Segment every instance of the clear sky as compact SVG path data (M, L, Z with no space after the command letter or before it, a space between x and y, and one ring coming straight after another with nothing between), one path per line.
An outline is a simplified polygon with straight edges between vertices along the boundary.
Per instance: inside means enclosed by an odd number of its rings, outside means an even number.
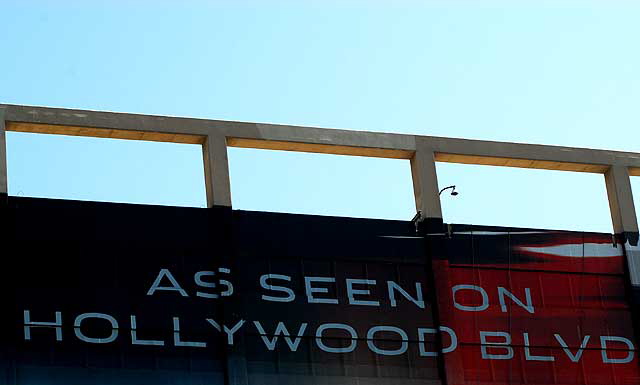
M263 1L190 1L183 4L165 1L53 1L3 0L0 28L0 103L7 103L288 124L587 147L640 152L640 2L622 1L395 1ZM13 195L201 206L205 202L200 149L196 146L8 133L9 191ZM409 219L414 212L408 161L229 149L233 200L235 208L363 217ZM602 231L612 231L602 175L440 164L438 168L441 187L456 183L461 195L443 197L444 219L449 222ZM640 181L635 178L636 206L640 208Z

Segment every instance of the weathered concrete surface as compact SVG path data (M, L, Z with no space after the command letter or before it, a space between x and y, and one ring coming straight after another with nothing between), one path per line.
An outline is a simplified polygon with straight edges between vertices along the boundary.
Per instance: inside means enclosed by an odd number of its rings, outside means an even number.
M183 143L201 143L208 134L220 134L229 138L287 142L293 144L306 144L394 150L415 151L415 136L407 135L365 132L280 125L156 116L37 107L6 105L7 110L6 119L9 123L9 130L21 131L73 135L122 138L123 139L144 139L124 137L123 131L133 131L136 135L155 133L160 134L156 139L152 136L147 140L173 141Z
M616 233L631 232L638 232L638 226L632 193L632 189L630 181L628 169L624 166L614 165L605 173L605 181L614 230Z
M415 150L417 138L428 143L436 154L436 161L463 163L604 173L610 164L631 167L631 175L640 174L640 154L636 153L578 148L436 137L329 129L294 126L132 114L11 105L3 105L6 109L7 130L15 130L35 132L145 140L153 140L202 144L207 135L215 133L227 137L229 146L276 149L280 150L318 152L352 155L411 159Z
M227 150L225 138L221 135L209 135L203 145L203 154L207 203L207 207L220 206L232 207L231 198L230 181L229 172Z
M422 218L431 218L442 219L442 214L441 205L439 197L439 189L434 154L433 150L426 141L417 140L417 148L414 156L411 160L411 168L416 206L417 211L420 211Z
M315 128L308 127L145 115L11 105L0 105L0 111L5 111L6 130L158 141L201 144L204 152L208 205L231 206L226 146L230 146L390 158L411 159L417 208L426 217L441 218L434 161L514 167L586 172L606 174L613 219L616 229L634 228L631 223L635 222L635 212L627 207L632 200L630 188L620 187L628 183L629 175L640 175L640 153L462 139ZM5 138L2 130L0 165L0 193L7 190Z

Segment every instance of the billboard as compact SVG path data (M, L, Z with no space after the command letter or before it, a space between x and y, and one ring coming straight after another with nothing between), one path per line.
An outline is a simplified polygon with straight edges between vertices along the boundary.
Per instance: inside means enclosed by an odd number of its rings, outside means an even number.
M448 384L625 384L640 383L632 314L629 304L624 265L624 247L614 236L603 234L491 228L476 226L455 226L451 235L432 235L430 244L438 297L439 321L456 331L458 345L456 350L444 356Z
M1 382L14 385L139 384L584 384L639 383L637 347L627 292L623 246L611 235L453 225L444 233L417 234L411 222L236 211L225 208L204 209L147 206L10 197L2 237L6 252L2 292L5 309L0 325Z

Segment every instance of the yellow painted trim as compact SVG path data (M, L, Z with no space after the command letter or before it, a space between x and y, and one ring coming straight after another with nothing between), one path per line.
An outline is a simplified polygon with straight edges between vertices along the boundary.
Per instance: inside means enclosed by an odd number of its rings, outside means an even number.
M78 136L134 140L196 144L203 144L205 140L205 136L194 135L154 132L130 130L123 130L74 126L42 124L38 123L6 122L6 131L48 134Z
M410 159L413 155L414 151L404 150L378 148L347 146L341 145L319 144L296 142L238 138L227 138L227 145L231 147L261 149L302 152L357 156L399 159Z
M468 155L441 153L435 153L435 161L442 162L463 164L482 165L509 167L539 169L568 171L577 172L596 173L603 174L608 170L609 166L605 165L588 164L538 160L532 160L526 159Z

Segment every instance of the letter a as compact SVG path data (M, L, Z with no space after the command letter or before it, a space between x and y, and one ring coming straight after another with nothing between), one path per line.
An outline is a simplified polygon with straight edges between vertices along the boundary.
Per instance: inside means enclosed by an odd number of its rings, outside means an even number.
M157 277L149 290L148 289L147 295L149 296L153 295L157 291L163 290L166 291L176 291L180 293L184 297L189 297L185 290L181 288L181 287L173 276L168 269L161 269ZM159 286L163 278L165 277L169 280L172 286Z

